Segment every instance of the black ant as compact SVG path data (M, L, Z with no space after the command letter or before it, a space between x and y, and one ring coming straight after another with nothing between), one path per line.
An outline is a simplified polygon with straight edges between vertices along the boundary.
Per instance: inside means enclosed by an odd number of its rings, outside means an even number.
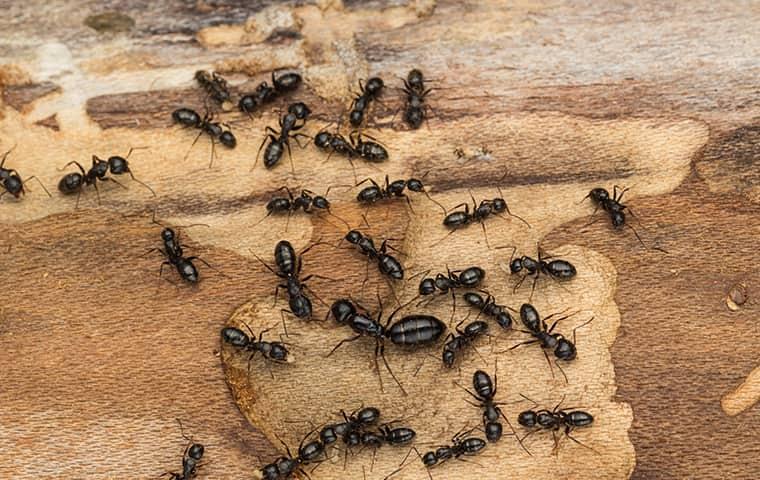
M446 329L445 324L435 317L429 315L417 314L405 316L396 322L391 323L396 314L406 305L400 306L390 314L384 325L380 323L382 316L382 304L378 295L379 311L376 319L365 313L358 313L353 303L348 300L338 300L331 306L331 311L339 323L350 326L356 335L352 337L342 340L329 352L328 357L345 343L354 341L364 336L375 338L375 353L374 358L376 370L380 381L381 391L384 391L377 358L379 354L387 369L402 391L406 395L406 391L391 369L385 356L385 343L386 339L395 345L411 347L419 347L429 345L436 342ZM367 310L360 306L363 310Z
M452 271L447 268L447 274L439 273L433 278L429 277L421 279L418 289L419 296L430 296L438 292L441 294L446 294L450 292L452 297L452 321L455 314L456 306L456 298L455 291L459 289L472 288L479 286L485 277L485 272L481 267L473 266L465 269Z
M262 480L274 480L287 479L296 473L300 473L309 478L308 474L303 470L303 466L313 463L321 463L323 460L316 461L319 457L326 456L324 444L319 440L306 441L316 429L308 433L302 440L299 446L297 456L293 457L289 447L281 439L280 441L286 450L288 456L281 456L271 463L266 465L254 473L255 478Z
M266 207L267 213L256 225L272 214L283 213L287 213L286 231L292 213L302 210L306 213L313 213L317 211L324 211L340 220L348 226L347 222L333 214L330 210L331 203L326 199L331 187L328 187L324 195L318 195L310 190L303 189L296 197L286 185L275 191L285 191L288 197L274 197L267 202Z
M360 94L353 100L349 117L350 124L355 127L359 127L362 123L364 118L364 114L368 107L371 101L377 99L381 92L384 86L384 82L378 77L369 78L364 86L361 82L359 82L360 90Z
M195 144L203 133L206 133L210 138L212 146L209 168L213 165L213 161L215 156L215 145L217 140L224 146L233 149L236 145L236 138L230 129L225 130L220 122L212 122L212 115L207 112L203 118L194 110L187 108L181 108L174 111L172 115L174 122L188 128L195 128L200 131L192 143L185 156L185 160Z
M168 475L171 480L189 480L196 477L197 473L197 469L201 466L200 462L204 454L205 450L204 446L200 443L196 443L186 436L182 430L182 425L179 419L177 419L184 438L190 442L183 453L182 468L182 473L174 472L167 472L161 475L161 477Z
M258 339L248 325L244 324L250 333L250 337L243 331L235 327L226 327L221 330L221 337L224 342L241 351L250 353L248 360L248 373L250 377L251 360L257 353L261 354L265 359L275 363L292 363L294 358L289 351L285 343L276 341L270 342L263 340L263 335L272 329L266 329L260 332Z
M555 433L564 427L564 434L573 441L578 444L595 452L595 450L579 441L570 434L575 428L591 426L593 424L594 418L591 414L581 410L565 409L559 409L565 397L550 411L545 409L535 410L527 410L520 413L518 417L518 423L522 426L531 429L523 438L523 440L537 431L546 430L552 431L552 435L554 440L554 446L553 450L555 453L560 443ZM521 394L521 396L537 405L536 402Z
M198 256L185 257L183 250L184 245L180 243L179 234L169 227L165 227L161 233L162 241L165 248L151 248L145 254L157 251L164 255L166 259L161 265L158 278L162 278L162 273L164 265L174 266L182 279L190 283L194 284L199 281L199 276L198 271L192 261L199 260L210 268L214 268L204 260Z
M357 132L351 132L348 140L340 133L331 133L323 129L314 136L314 142L317 147L324 151L328 152L328 160L333 153L337 153L346 157L351 165L355 181L357 181L355 167L352 158L358 157L373 163L384 162L388 157L388 153L384 146L376 141L367 141L363 139L361 134ZM375 140L374 138L365 134L363 136Z
M407 96L404 111L404 121L413 129L418 129L422 124L426 117L426 110L431 108L423 102L432 89L425 89L423 73L417 69L412 69L408 74L404 82L404 92Z
M254 93L245 95L241 98L238 104L239 109L245 113L250 113L260 106L271 101L277 96L294 90L298 88L302 82L302 78L300 74L294 72L290 72L283 74L275 78L275 71L271 72L272 87L265 81L259 84L255 89Z
M8 156L15 148L15 146L3 154L2 160L0 160L0 186L5 190L0 193L0 198L7 193L9 193L17 199L23 194L26 195L25 184L30 180L35 179L49 196L52 197L50 193L42 183L36 176L32 176L24 180L22 180L17 170L4 168L5 162Z
M215 72L210 72L203 70L197 70L194 77L198 83L207 93L212 99L221 104L230 100L231 97L227 81L225 79Z
M487 335L489 325L485 322L476 320L468 324L462 329L459 328L462 322L456 326L456 331L457 335L450 333L446 338L446 342L444 345L442 355L442 361L447 368L453 367L458 352L464 349L482 335Z
M363 448L371 448L373 452L372 459L370 466L372 472L377 451L381 446L385 444L393 446L399 446L406 445L413 441L416 436L416 432L412 429L407 427L395 427L391 428L390 423L379 426L378 431L371 431L363 432L360 437L360 443Z
M478 205L470 192L472 203L472 214L468 203L462 203L452 208L455 210L460 207L465 206L464 211L455 211L446 215L443 220L443 225L452 230L448 234L432 245L434 246L446 239L457 230L465 226L476 222L481 224L487 245L490 248L484 220L492 215L502 218L499 214L504 212L508 215L518 219L524 223L530 228L530 224L523 218L510 212L507 203L502 197L498 197L491 200L484 199ZM499 189L500 194L503 195Z
M565 280L573 278L577 272L575 266L566 260L556 259L546 262L552 256L546 256L539 245L538 250L538 260L528 256L514 258L515 247L510 258L509 266L511 274L516 274L525 270L525 273L514 287L513 294L518 289L527 277L534 276L530 298L532 298L539 276L543 274L556 280Z
M559 318L554 321L551 326L547 328L547 320L557 314L556 313L542 319L536 309L531 305L526 303L521 306L520 311L520 316L523 324L528 330L527 332L536 339L519 343L508 350L511 350L520 346L536 343L540 343L551 370L551 364L546 350L552 350L556 358L554 363L558 367L567 383L567 377L563 370L557 362L558 360L571 361L576 358L577 352L576 345L576 330L586 325L592 321L593 317L584 323L573 329L573 340L572 342L559 333L552 333L557 323L571 316L567 315Z
M304 293L307 288L306 283L310 278L327 278L317 275L309 275L303 278L298 278L301 272L303 255L320 242L313 244L297 255L291 243L285 240L280 240L275 247L274 254L277 272L254 253L255 258L271 272L286 283L277 285L274 295L276 304L279 288L285 289L289 299L289 310L282 309L280 314L290 313L301 319L310 319L312 315L312 304L310 300Z
M468 431L461 431L451 438L451 445L447 445L441 446L434 450L427 452L420 457L423 464L427 469L440 464L452 458L463 460L461 456L473 456L478 454L487 446L486 441L478 437L466 437L474 431L472 429ZM428 475L432 480L432 476L428 469Z
M118 156L112 156L105 160L101 159L95 155L92 156L92 165L89 170L85 170L83 166L77 161L72 161L68 163L63 167L64 169L70 165L76 165L79 169L81 173L75 172L67 174L59 180L58 189L65 194L77 194L76 208L78 205L83 188L88 185L92 185L95 188L99 205L100 201L99 190L97 184L98 181L109 181L114 183L125 189L128 188L113 178L107 176L109 172L113 175L120 175L126 173L130 175L132 179L146 188L155 196L155 193L151 187L135 178L129 166L128 159L134 149L135 148L131 148L126 158Z
M480 294L473 292L468 292L463 295L463 297L466 303L480 310L481 313L494 317L497 323L502 329L507 330L511 328L513 323L513 319L506 307L495 303L495 299L492 295L488 294L485 299Z
M320 431L320 439L326 447L335 443L340 439L348 446L355 446L361 443L360 434L365 427L372 426L378 422L380 415L380 410L374 407L363 407L348 415L342 410L339 412L343 415L344 422L333 424L323 427Z
M404 270L402 264L393 256L387 253L387 249L396 250L388 244L388 238L382 242L380 249L376 249L373 239L357 230L351 230L344 237L348 242L357 246L360 252L367 256L368 260L376 260L380 272L394 280L400 280L404 278Z
M389 176L385 175L385 187L381 187L377 182L370 178L365 179L358 183L357 186L369 181L373 185L363 188L357 195L358 202L366 204L373 204L383 199L400 198L405 198L410 210L414 211L409 197L404 192L406 188L410 191L424 193L428 199L435 203L445 212L445 208L439 203L432 198L426 190L421 179L411 178L407 180L401 179L389 182ZM424 179L427 174L422 177Z
M262 142L257 153L256 161L253 167L254 169L260 152L268 138L269 142L264 152L264 164L266 168L271 168L277 164L281 158L286 147L291 165L291 171L295 171L292 160L289 138L294 138L299 145L298 137L303 137L310 138L306 135L301 133L292 133L302 128L311 112L309 108L304 104L300 102L292 104L288 107L288 112L279 119L280 132L268 126L264 129L268 133ZM300 124L297 122L301 120Z

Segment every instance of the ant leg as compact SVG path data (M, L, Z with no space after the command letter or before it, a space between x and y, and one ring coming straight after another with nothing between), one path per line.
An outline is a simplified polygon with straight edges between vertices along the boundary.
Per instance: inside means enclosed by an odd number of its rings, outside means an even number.
M341 340L326 356L327 357L331 356L335 351L345 343L355 341L359 339L362 335L360 334L353 337L350 337L346 339Z
M58 170L60 171L65 170L68 166L72 165L76 165L80 170L83 175L86 175L86 171L82 165L77 161L69 161L65 166ZM4 162L5 158L3 158Z
M118 185L122 188L124 189L128 189L127 187L113 178L105 177L100 180L102 181L109 181L114 183Z
M156 197L156 193L155 192L150 186L136 178L131 171L128 171L129 174L133 181L134 181L140 184L150 191L154 197Z
M548 364L549 365L552 378L552 379L556 378L554 374L551 360L549 358L547 351L544 349L542 349L543 354L544 354Z
M589 320L578 326L573 329L573 343L574 345L577 343L576 340L576 330L581 328L589 324L595 317L592 316Z
M508 351L512 350L519 347L520 346L532 344L537 343L540 341L538 340L531 340L527 341L521 342L509 348ZM502 352L496 352L499 353L504 353Z
M509 206L505 206L505 212L509 215L521 221L530 228L532 228L530 224L523 218L515 214L511 213L511 212L508 207Z
M486 242L486 244L489 250L491 249L490 244L488 238L486 229L485 224L482 220L481 222L479 222L482 228Z
M535 291L536 284L538 280L539 276L539 275L538 271L537 271L533 281L532 284L531 293L529 297L529 302L532 302L532 298Z
M398 385L405 397L409 395L408 394L390 367L390 366L384 353L384 344L381 344L380 349L380 355L386 367L391 375Z
M188 149L183 159L183 161L186 161L189 155L189 154L193 147L197 142L200 137L203 133L203 130L200 130L198 134L195 138L191 145Z
M513 289L513 294L514 294L528 276L529 274L526 273L525 275L521 277L521 278L517 283Z
M566 385L567 384L569 383L568 378L566 374L559 363L558 364L558 359L555 359L554 363L562 374L565 380Z
M30 176L32 177L29 177L21 183L25 184L31 180L31 179L35 179L43 189L48 195L48 196L52 198L52 196L50 193L41 181L35 176Z
M565 431L565 436L579 445L584 447L598 454L600 454L598 451L587 445L581 442L575 438L571 435L570 436L570 431L572 431L572 429L568 426Z
M229 277L211 265L206 261L203 258L195 256L192 256L187 258L188 261L197 260L198 260L203 263L208 267L210 268L219 274L220 275L229 278Z
M553 329L555 328L556 324L572 316L578 312L573 312L572 314L566 315L555 320L547 331L547 333L552 333ZM547 317L542 321L545 323L547 319L552 317L555 314L553 314L548 317Z
M444 241L455 232L459 229L454 228L456 229L453 229L445 236L439 240L430 245L430 248L434 247L443 242Z

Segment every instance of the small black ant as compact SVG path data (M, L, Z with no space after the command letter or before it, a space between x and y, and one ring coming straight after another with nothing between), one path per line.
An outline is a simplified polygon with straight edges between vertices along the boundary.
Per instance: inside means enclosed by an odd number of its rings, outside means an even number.
M418 69L412 69L408 74L404 82L404 92L407 96L404 111L404 121L413 129L418 129L422 124L426 117L426 112L430 107L424 103L425 97L429 94L432 89L425 89L423 73Z
M474 430L462 431L451 438L451 445L442 446L433 451L430 451L421 456L421 460L424 466L428 469L434 466L442 463L452 458L459 459L463 456L473 456L478 454L487 446L486 441L478 437L467 437ZM432 476L428 470L428 474L432 480Z
M554 446L553 450L555 454L559 444L556 434L560 429L564 428L564 434L573 441L578 444L595 452L595 450L579 441L570 434L575 428L591 426L593 424L594 418L591 414L581 410L565 409L560 409L560 406L564 400L564 398L550 411L545 409L535 410L527 410L520 413L518 417L518 422L521 426L531 429L521 440L538 431L545 430L552 431L552 435L554 440ZM521 396L537 405L536 402L521 394Z
M513 292L514 294L528 276L534 276L530 298L532 298L539 276L543 274L556 280L567 280L573 278L577 272L575 266L568 261L560 259L555 259L547 262L552 256L546 256L539 245L538 250L538 260L528 256L514 258L516 247L513 250L509 265L511 274L517 274L525 269L525 273L514 287Z
M174 472L167 472L161 475L161 477L168 475L170 480L189 480L196 477L198 467L203 466L199 463L204 455L205 449L201 443L196 443L186 436L182 430L182 425L179 419L177 419L184 438L190 442L183 453L182 468L182 473Z
M229 90L228 83L225 79L215 72L210 72L203 70L197 70L194 77L198 83L207 93L212 99L221 104L230 100L231 96Z
M36 176L32 176L24 180L22 180L17 170L4 168L5 161L10 153L15 149L15 144L14 147L3 154L2 160L0 160L0 187L2 187L4 191L0 193L0 198L7 193L9 193L17 199L23 194L26 195L25 186L26 183L33 179L37 181L50 198L52 197L50 193Z
M215 156L215 144L217 140L226 147L231 149L236 147L236 138L230 129L225 130L220 122L212 122L212 115L207 112L203 118L192 109L186 108L181 108L173 111L172 115L173 121L187 128L195 128L200 131L192 143L185 156L186 159L190 151L203 133L206 133L210 138L212 146L209 168L213 165L213 161Z
M504 330L508 330L512 327L513 321L511 314L507 311L507 307L495 303L495 298L491 295L489 293L485 299L479 294L474 292L468 292L463 295L464 300L470 305L479 309L481 313L494 317L498 325Z
M292 133L302 128L305 124L306 120L311 112L309 108L301 102L292 104L288 107L288 112L279 119L280 132L268 126L266 128L267 135L262 142L257 153L256 161L253 167L254 169L260 152L268 138L269 142L264 152L264 164L266 168L271 168L277 164L281 158L286 147L291 165L291 171L295 171L292 160L291 151L289 142L290 138L294 138L299 145L298 137L309 137L301 133ZM300 124L297 122L301 120Z
M457 335L450 333L446 338L446 342L444 345L442 355L442 361L447 368L452 368L455 362L458 352L465 349L469 345L473 343L479 336L487 335L489 325L485 322L476 320L468 324L462 329L459 328L462 322L456 326L456 331Z
M79 169L81 173L76 172L67 174L59 181L58 187L61 192L65 194L77 194L76 208L78 205L83 188L88 185L92 185L95 188L99 205L100 201L99 190L97 184L98 181L109 181L114 183L125 189L128 188L113 178L106 175L110 172L113 175L120 175L128 172L132 179L146 188L155 196L155 193L151 187L135 178L129 166L128 159L134 149L135 148L131 148L126 158L118 156L112 156L105 160L101 159L95 155L92 156L92 165L89 170L85 170L83 166L77 161L72 161L68 163L63 167L64 169L70 165L76 165Z
M470 207L468 203L462 203L454 207L452 210L465 206L464 211L455 211L446 215L443 220L443 225L452 230L448 234L432 245L434 246L446 239L457 230L472 223L478 222L482 227L487 246L490 247L484 221L492 215L502 218L499 214L504 212L508 215L518 219L524 223L530 228L530 224L523 218L510 212L507 204L499 187L499 191L502 197L498 197L491 200L484 199L478 205L470 192L472 203L472 214L470 211Z
M299 446L297 456L293 457L289 447L281 439L280 442L286 448L287 456L281 456L271 463L254 472L255 478L262 480L275 480L288 479L294 474L298 472L309 478L308 474L303 470L303 466L314 463L321 463L323 460L316 461L319 457L326 456L324 444L319 440L306 441L316 429L308 433L302 440Z
M439 203L433 199L425 189L422 179L412 178L407 180L401 179L389 182L389 176L386 174L384 187L382 187L371 178L367 178L358 183L357 186L367 182L371 182L371 186L363 188L357 195L358 202L366 204L373 204L383 199L400 198L405 198L410 210L414 211L409 197L404 192L406 188L410 191L424 193L428 199L435 203L445 212L445 208ZM423 178L428 174L424 174L422 178Z
M323 427L320 431L320 439L325 446L332 445L340 439L348 446L357 446L360 442L360 434L365 427L371 426L376 424L380 417L380 410L375 407L363 407L348 415L342 410L339 412L343 415L344 422L333 424Z
M348 141L341 133L331 133L323 129L314 136L314 142L317 147L324 151L328 152L328 159L335 153L346 156L352 168L355 180L356 182L356 176L355 166L352 160L354 156L374 163L385 161L388 157L388 152L382 145L375 141L366 141L362 139L362 134L355 132L350 132ZM364 134L366 138L374 138Z
M364 115L371 101L377 99L381 92L384 86L384 82L378 77L370 77L364 86L359 80L360 94L353 100L349 117L350 124L355 127L359 127L362 123L364 119Z
M555 320L550 327L547 328L547 320L553 317L556 313L542 319L534 306L526 303L521 306L520 311L520 316L523 324L528 330L527 332L536 339L519 343L510 348L509 350L525 345L536 343L540 343L551 370L551 364L546 350L552 350L556 358L554 363L558 367L567 383L567 377L557 360L570 361L574 360L577 354L576 343L576 330L586 325L592 321L593 317L584 323L573 329L573 340L572 342L561 334L557 333L552 333L558 322L570 317L572 315L566 315Z
M258 353L268 360L275 363L292 363L294 358L288 349L286 343L277 341L271 342L263 340L263 335L272 329L262 330L257 338L249 326L244 324L250 333L250 337L244 332L238 328L234 327L226 327L221 330L222 341L243 352L249 352L248 365L248 372L250 376L251 362L254 356Z
M412 429L407 427L395 427L391 428L390 423L379 426L378 431L367 431L362 433L359 440L360 444L363 448L369 448L373 449L372 461L369 468L372 472L377 451L382 445L386 444L392 446L399 446L406 445L413 441L416 436L416 432Z
M368 260L376 260L380 272L394 280L402 280L404 277L404 270L402 264L393 256L387 253L387 249L396 250L388 244L388 238L382 242L380 249L377 249L372 238L357 230L351 230L344 237L348 242L357 246L360 252L367 256Z
M278 270L276 271L254 253L255 258L271 272L286 283L277 285L274 295L276 304L279 288L285 289L289 299L289 310L282 309L280 314L289 313L301 319L310 319L312 315L312 304L310 300L304 293L307 288L306 283L310 278L326 278L318 275L309 275L303 278L299 278L302 267L302 256L320 242L310 245L297 256L291 243L285 240L281 240L276 244L274 252L275 262Z
M239 101L238 106L241 111L249 114L259 107L271 101L277 96L294 90L298 88L302 82L302 78L300 74L293 72L285 73L275 78L275 71L271 72L272 87L265 81L259 84L253 93L245 95Z
M199 281L199 276L198 271L192 261L199 260L211 268L213 268L204 260L198 256L185 257L183 251L184 245L180 243L179 234L169 227L165 227L161 233L162 241L165 248L151 248L146 253L157 251L164 255L166 259L161 265L159 273L159 278L161 278L164 265L174 266L182 279L190 283L194 284Z
M365 313L359 313L353 303L348 300L342 299L337 301L332 305L331 310L338 323L349 325L357 335L342 340L329 352L328 357L345 343L354 341L364 336L375 338L375 352L374 359L382 392L383 388L377 357L380 356L389 372L404 394L407 394L404 388L391 369L385 356L385 339L396 345L410 347L419 347L429 345L437 341L446 329L445 324L435 317L429 315L417 314L405 316L396 322L391 323L396 314L406 305L400 306L390 314L384 325L380 323L383 311L381 302L378 295L379 312L376 319Z
M452 301L452 321L455 314L456 308L456 298L455 291L459 289L474 288L480 285L485 277L485 272L481 267L473 266L465 269L452 271L447 268L447 274L439 273L434 277L428 277L421 280L418 288L419 296L430 296L438 292L441 294L451 293Z
M266 205L267 214L254 225L256 225L272 214L283 213L287 213L288 216L285 230L287 231L290 217L292 213L302 210L306 213L312 213L318 211L325 211L330 215L340 220L348 226L347 222L333 214L330 210L331 205L327 198L331 187L328 187L324 195L318 195L310 190L303 189L296 197L286 185L275 191L285 191L288 197L274 197L269 200Z

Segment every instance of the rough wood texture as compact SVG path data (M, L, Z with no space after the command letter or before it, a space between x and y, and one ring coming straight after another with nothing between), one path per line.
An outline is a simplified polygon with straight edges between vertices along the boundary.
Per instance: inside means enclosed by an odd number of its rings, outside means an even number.
M758 118L757 5L732 2L624 4L521 2L435 3L323 2L256 15L266 2L183 3L114 1L92 6L86 2L17 3L0 21L2 109L0 149L15 147L6 164L39 179L52 191L52 200L33 182L24 200L0 199L0 272L0 357L4 366L0 396L0 475L4 478L151 478L178 468L185 442L174 419L181 418L188 433L208 445L208 461L199 478L250 478L255 468L278 452L239 412L234 399L271 439L276 432L293 446L310 427L297 420L327 421L333 411L363 402L383 405L386 419L430 408L422 392L440 406L428 426L422 414L408 420L420 433L419 446L444 441L466 422L479 418L452 382L467 384L474 367L491 370L499 357L500 398L513 402L521 392L548 404L562 397L595 413L598 424L577 435L599 455L566 441L555 458L548 438L531 436L529 458L508 437L477 460L484 466L452 462L433 473L448 478L589 478L756 478L760 457L756 343L758 303ZM240 92L268 77L271 68L299 67L310 85L293 97L310 103L316 114L306 131L313 134L344 111L357 79L380 73L391 86L414 65L437 79L430 101L436 113L427 127L411 133L392 119L401 99L392 89L371 116L370 131L390 147L391 160L377 169L357 162L357 177L427 175L435 199L447 206L497 195L500 186L512 210L533 226L495 219L487 223L490 245L513 245L530 254L539 240L547 250L569 256L579 267L579 278L563 286L542 282L534 299L541 312L580 309L563 333L593 314L594 322L578 331L579 359L566 369L570 382L553 379L541 353L529 347L497 355L523 336L498 334L466 356L460 371L443 372L432 358L389 350L390 363L412 395L403 399L385 371L385 394L380 393L367 342L354 342L326 361L320 357L347 333L331 324L289 322L298 363L269 373L257 358L249 390L244 359L219 350L218 331L223 325L246 320L254 328L281 325L278 311L270 303L275 279L252 258L252 251L269 261L274 243L284 236L300 248L318 239L335 243L344 229L337 218L309 219L262 219L266 199L282 184L317 189L355 182L346 160L323 155L312 147L294 150L295 177L285 160L274 170L249 172L266 125L275 125L281 102L250 119L232 111L221 115L240 139L235 151L219 148L214 168L208 170L209 144L203 137L183 162L193 134L169 125L169 113L181 104L202 108L203 98L190 79L198 67L225 71ZM407 255L407 272L479 264L488 269L488 286L503 303L518 307L530 290L511 295L512 281L501 270L510 250L488 249L477 225L449 237L435 253L428 246L445 235L438 208L424 197L412 198L415 216L401 203L368 212L373 236L392 236ZM135 175L156 190L158 198L126 179L127 190L104 184L99 207L93 190L84 192L78 211L55 188L65 162L125 153L132 146L147 146L130 157ZM163 222L209 224L181 230L190 248L220 271L200 267L203 281L194 289L157 279L159 258L143 253L157 244L160 228L149 222L153 207ZM340 278L335 282L314 279L312 286L325 302L352 291L364 277L364 264L354 251L319 247L308 255L304 271ZM605 220L586 227L593 207L579 202L591 186L632 186L626 197L640 222L632 222L646 243L669 251L643 250L629 230L614 234ZM320 466L313 478L357 478L372 456L366 451L347 463ZM350 201L356 191L334 188L335 214L357 227L363 212ZM367 478L383 478L407 452L383 449ZM749 300L735 312L725 306L727 291L738 282L746 283ZM362 302L373 308L376 288L391 303L389 288L371 272ZM307 395L330 378L341 379L328 395ZM398 478L427 478L414 462ZM444 297L433 308L443 319L451 315ZM472 159L457 159L453 149L462 147ZM413 282L397 292L410 298ZM527 404L506 406L512 416ZM434 373L442 381L426 389Z

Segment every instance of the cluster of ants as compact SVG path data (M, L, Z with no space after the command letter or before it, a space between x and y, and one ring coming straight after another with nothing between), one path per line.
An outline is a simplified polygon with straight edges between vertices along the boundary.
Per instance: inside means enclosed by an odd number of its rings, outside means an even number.
M383 321L382 303L378 295L379 310L375 316L353 299L335 299L328 311L338 325L350 328L354 335L338 342L328 355L335 353L343 344L368 337L374 341L374 361L382 390L379 358L403 393L407 393L386 359L386 342L412 351L435 345L448 330L447 324L431 314L417 313L396 318L398 313L414 301L427 305L437 297L451 295L453 321L458 295L479 317L463 326L464 319L444 339L440 358L445 368L452 368L465 351L489 333L488 317L503 331L514 330L513 313L519 315L522 331L531 338L509 348L538 343L551 369L553 362L568 381L559 361L568 362L577 358L575 331L590 322L593 318L572 330L572 340L554 329L567 315L552 319L557 313L542 318L534 306L525 302L518 311L498 303L493 296L480 288L486 274L484 268L473 266L459 270L448 270L429 277L429 271L421 273L417 297L397 308ZM522 447L526 436L542 430L553 432L556 449L558 431L582 446L570 433L576 428L592 425L594 416L582 410L560 409L561 402L552 409L526 410L517 415L517 423L528 431L521 439L496 402L496 378L479 369L472 376L472 391L462 387L475 402L468 402L481 409L482 428L464 428L451 438L451 443L421 454L412 446L426 469L450 460L476 455L503 436L503 419ZM376 76L360 85L360 91L351 104L347 122L356 129L347 136L322 130L312 138L300 132L312 112L304 102L291 103L279 120L279 130L267 126L255 162L264 148L264 167L274 168L287 150L293 168L290 140L306 138L327 153L379 163L390 158L383 144L357 129L364 123L370 105L380 97L386 84ZM287 454L257 470L258 478L269 480L287 479L299 473L309 477L303 467L325 461L331 446L341 443L346 454L354 448L370 448L375 452L382 445L407 445L415 439L417 433L409 427L393 427L395 421L377 425L380 415L379 409L367 406L348 415L341 410L343 421L316 427L304 437L294 457L283 441ZM486 219L506 214L531 227L527 221L511 212L504 197L461 203L449 211L431 197L421 178L390 180L387 174L383 185L368 177L354 186L370 183L359 191L355 199L368 207L383 200L404 198L413 212L408 192L422 193L444 211L442 224L451 230L440 242L459 229L475 223L481 224L487 245ZM282 308L283 322L286 314L305 320L312 318L313 309L308 281L318 275L301 276L304 255L320 241L297 253L290 242L281 239L274 248L274 266L255 256L278 280L274 296L282 289L288 297L288 309ZM80 171L66 174L57 185L61 193L80 196L86 186L94 187L100 201L98 182L112 182L125 187L112 176L127 174L155 195L152 188L134 177L128 159L134 148L125 157L111 156L106 161L94 155L89 170L74 160L65 166L76 165ZM292 363L294 359L287 342L265 340L266 329L257 335L246 325L248 333L234 326L221 329L222 343L248 356L248 371L257 353L267 361L267 365ZM405 279L405 269L386 238L376 246L374 239L340 219L348 227L343 239L363 255L368 270L372 262L388 284ZM569 261L546 256L539 247L537 258L511 255L509 272L520 277L515 292L528 277L532 278L531 299L540 276L562 281L574 278L577 270ZM228 126L215 121L208 112L203 116L184 106L172 112L172 120L180 126L199 130L193 144L205 133L211 139L213 164L215 142L234 149L238 141ZM267 201L265 219L273 214L330 212L329 189L322 196L305 189L295 194L287 187L280 187L288 196L276 196ZM153 248L165 257L158 274L162 276L164 266L174 267L183 281L193 284L200 280L194 260L205 261L196 256L186 256L177 231L165 226L161 232L162 247ZM273 71L270 85L265 81L239 99L238 108L247 115L302 85L300 74L292 72L277 76ZM422 71L413 68L403 81L406 98L403 119L413 129L421 127L431 109L425 100L432 89L425 87ZM612 195L604 188L593 188L586 197L609 215L613 228L625 227L627 206L621 202L626 191L615 186ZM215 72L198 71L194 77L210 99L222 104L233 99L227 81ZM0 198L7 193L18 199L25 193L25 184L36 177L22 178L15 169L4 167L12 148L0 159ZM192 442L184 451L181 472L167 472L172 480L188 480L196 476L204 453L203 445ZM408 455L386 479L404 469ZM485 440L472 434L476 429L484 432ZM318 432L319 439L308 440Z

